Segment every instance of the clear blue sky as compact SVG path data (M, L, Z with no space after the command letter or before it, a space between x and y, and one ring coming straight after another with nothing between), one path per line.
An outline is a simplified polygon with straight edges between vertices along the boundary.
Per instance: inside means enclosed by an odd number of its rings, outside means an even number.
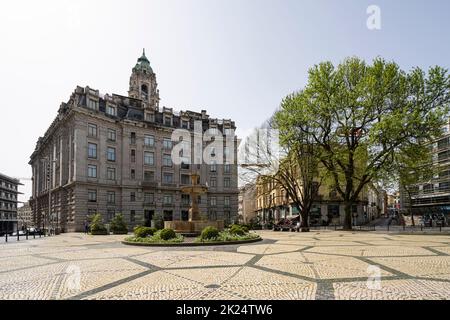
M76 85L88 85L105 93L126 94L131 70L144 46L158 79L162 105L176 109L207 110L214 117L234 119L242 134L269 117L285 95L300 88L307 82L307 70L314 64L327 59L337 63L348 56L357 56L369 60L377 56L397 61L406 71L416 65L427 69L431 64L449 68L450 1L362 0L309 1L291 0L173 0L86 1L52 0L32 1L19 0L15 1L0 1L0 84L1 102L0 151L0 172L17 177L31 177L31 170L27 163L38 137L43 134L55 116L60 102L67 101ZM371 31L366 27L367 7L373 3L381 8L381 30ZM28 182L23 190L26 194L22 200L31 196Z

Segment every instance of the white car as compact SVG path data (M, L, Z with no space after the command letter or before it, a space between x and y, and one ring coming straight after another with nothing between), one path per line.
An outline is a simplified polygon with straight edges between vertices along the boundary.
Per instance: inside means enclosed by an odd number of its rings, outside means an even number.
M24 236L27 234L23 231L19 231L19 236ZM17 236L17 232L14 232L12 236Z

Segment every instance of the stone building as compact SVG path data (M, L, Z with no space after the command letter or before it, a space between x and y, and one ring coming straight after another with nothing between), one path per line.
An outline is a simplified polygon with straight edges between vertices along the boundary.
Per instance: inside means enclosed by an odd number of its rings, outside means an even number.
M247 184L240 188L239 192L238 213L240 222L247 224L256 218L256 188L255 184Z
M32 208L28 201L22 207L18 208L17 213L17 220L19 225L19 229L33 227L34 225Z
M31 204L35 224L64 232L81 231L88 216L99 212L105 222L109 222L117 213L122 213L130 228L137 225L152 225L156 221L187 220L190 203L189 195L181 194L181 187L190 184L190 175L195 172L200 173L201 183L209 186L208 193L200 197L200 211L211 220L224 220L228 224L236 219L238 210L237 143L234 133L236 127L233 121L210 118L206 111L197 112L187 111L176 112L171 108L159 107L160 98L156 77L144 52L133 69L130 79L128 96L102 94L90 88L77 87L67 103L62 103L55 119L43 137L39 138L29 163L32 167L33 181ZM172 142L172 133L177 129L183 129L193 141L191 148L207 149L218 138L231 136L224 145L223 151L209 148L211 159L225 154L234 157L234 161L223 162L214 160L206 162L194 152L186 155L179 154L184 161L178 164L172 160L172 151L181 139ZM214 140L207 137L214 134Z
M258 218L262 223L277 222L282 219L298 217L300 213L295 205L285 191L270 181L265 182L257 181L256 188L256 210ZM345 212L345 206L343 200L335 189L324 183L320 187L310 212L310 225L315 226L335 224L340 225L344 224ZM358 199L353 206L352 211L352 220L355 225L361 225L369 222L372 217L376 218L380 216L378 193L367 186L361 193ZM371 202L369 202L369 194L371 191Z
M0 173L0 236L1 236L7 233L11 234L17 230L17 212L18 194L22 194L18 190L18 186L22 185L18 179L12 178Z

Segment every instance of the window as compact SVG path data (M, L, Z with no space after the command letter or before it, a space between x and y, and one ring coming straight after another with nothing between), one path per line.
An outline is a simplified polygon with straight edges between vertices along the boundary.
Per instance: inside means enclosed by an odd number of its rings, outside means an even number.
M154 165L154 153L152 152L144 152L144 164L147 165Z
M152 193L145 193L144 196L144 203L147 204L153 204L154 202L154 194Z
M224 135L227 135L228 136L233 134L232 129L230 128L224 128Z
M172 184L173 182L173 174L171 173L163 173L163 183L168 184Z
M97 191L95 190L88 190L88 201L91 202L97 202Z
M224 187L226 188L230 188L231 184L231 179L229 178L224 178Z
M153 182L154 180L154 172L152 171L145 171L144 174L144 181L149 182Z
M144 138L144 145L148 147L153 147L155 143L154 136L150 135L145 135Z
M115 210L113 209L107 209L107 215L108 221L110 221L114 219L115 215Z
M88 143L88 157L92 159L96 159L97 157L97 145L92 143Z
M230 205L230 197L225 197L224 200L224 206L229 207Z
M116 149L111 147L108 147L107 150L107 159L108 161L112 161L112 162L116 161Z
M116 140L116 131L112 129L108 129L108 140L112 142L115 142Z
M116 178L116 169L114 168L107 168L107 179L110 180L115 180Z
M88 102L87 104L88 108L94 110L98 110L98 101L94 100L90 98L88 98Z
M163 148L166 149L171 150L173 146L172 140L170 139L164 139L163 142Z
M186 163L183 161L181 164L181 169L188 170L190 169L190 164Z
M151 113L145 113L145 121L150 122L154 122L154 115Z
M183 120L181 122L181 127L184 129L189 129L189 121Z
M172 167L172 162L171 155L168 154L164 154L163 157L163 166L168 167Z
M135 132L131 132L130 141L131 144L136 144L136 134Z
M187 206L190 205L190 196L187 194L182 194L181 201L183 206Z
M217 178L213 177L210 179L210 187L214 188L217 187Z
M212 206L216 206L217 204L217 198L215 197L211 197L210 200L210 205Z
M224 173L228 174L231 173L231 165L229 164L225 164L224 167Z
M106 109L106 112L108 115L115 116L117 115L116 108L114 106L108 105Z
M89 137L93 137L96 138L97 136L97 125L93 124L88 124L88 135Z
M164 209L163 214L164 221L172 221L173 219L173 211L171 210L165 210Z
M130 176L130 177L133 181L135 178L135 169L131 169Z
M210 134L213 135L218 135L218 128L210 128L209 131Z
M164 125L169 126L173 125L172 124L172 118L168 116L164 117Z
M97 166L93 165L88 165L88 177L93 178L97 178Z
M136 200L136 196L135 192L131 192L130 195L130 202L135 202Z
M224 220L226 224L230 224L231 222L231 212L229 210L225 210L224 213Z
M134 149L131 150L130 161L133 163L137 162L136 161L136 150Z
M163 204L166 205L171 205L173 202L173 196L171 195L164 195L163 200Z
M115 192L108 192L107 195L107 203L110 204L115 204Z
M210 172L217 172L217 165L215 161L214 160L210 166Z
M190 183L190 176L188 175L182 174L181 177L181 184L185 185L189 185Z
M135 217L136 215L135 210L131 210L130 213L130 222L133 223L135 222Z

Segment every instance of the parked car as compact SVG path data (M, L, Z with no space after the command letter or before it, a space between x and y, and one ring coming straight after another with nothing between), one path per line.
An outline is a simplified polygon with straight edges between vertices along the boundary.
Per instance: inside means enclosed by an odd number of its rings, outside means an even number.
M19 236L24 236L27 234L25 232L20 230L19 232ZM17 236L17 232L15 232L11 235L13 236Z

